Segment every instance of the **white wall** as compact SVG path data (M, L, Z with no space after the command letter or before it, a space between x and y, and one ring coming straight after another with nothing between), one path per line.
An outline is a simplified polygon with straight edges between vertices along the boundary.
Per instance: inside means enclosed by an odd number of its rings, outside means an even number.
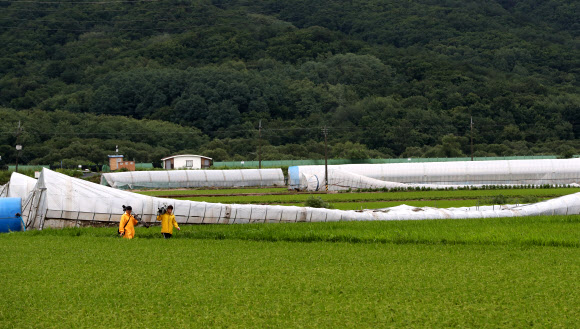
M191 169L201 169L201 157L177 157L173 159L174 165L174 169L180 169L184 168ZM189 160L193 161L193 166L189 167L186 166L187 162L187 160ZM165 160L164 162L164 169L165 167Z

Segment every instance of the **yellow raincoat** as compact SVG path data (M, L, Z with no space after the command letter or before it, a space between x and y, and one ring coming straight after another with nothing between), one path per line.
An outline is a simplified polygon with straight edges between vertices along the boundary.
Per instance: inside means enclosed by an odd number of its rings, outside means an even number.
M132 216L134 215L129 215L126 213L124 213L121 218L121 220L119 226L119 231L120 233L124 233L123 238L132 239L135 235L135 225L139 222Z
M156 220L161 222L161 224L162 228L161 233L167 233L172 234L173 232L173 227L178 228L180 227L178 225L173 214L168 214L166 213L161 215L157 216Z

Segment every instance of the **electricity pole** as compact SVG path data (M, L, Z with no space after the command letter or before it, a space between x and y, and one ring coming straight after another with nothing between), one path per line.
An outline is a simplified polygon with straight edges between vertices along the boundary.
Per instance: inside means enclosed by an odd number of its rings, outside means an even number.
M327 136L328 130L326 126L324 126L322 130L323 134L324 134L325 144L325 190L327 193L328 189L328 170L327 165L328 167L327 160Z
M261 169L261 128L262 128L261 124L261 120L259 120L259 132L258 149L258 153L259 169Z
M16 148L17 152L16 155L16 159L15 172L18 172L18 167L19 155L22 148L23 147L19 144L19 140L21 132L21 122L19 121L17 130L16 135Z
M473 145L473 120L471 116L471 121L470 125L471 131L471 161L473 161L473 156L474 152Z

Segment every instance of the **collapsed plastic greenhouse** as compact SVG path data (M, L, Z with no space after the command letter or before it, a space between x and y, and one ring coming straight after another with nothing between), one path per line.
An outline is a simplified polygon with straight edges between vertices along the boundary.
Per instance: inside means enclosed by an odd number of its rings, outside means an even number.
M37 180L33 178L14 172L11 177L8 183L0 187L0 197L13 197L20 198L23 200L25 200L29 194L35 187Z
M185 188L208 187L250 187L273 186L284 186L285 184L283 173L281 169L242 169L240 170L182 170L160 171L136 171L130 172L108 173L103 174L101 180L101 184L121 189L158 188Z
M472 185L563 185L580 183L580 159L542 159L538 160L510 160L419 163L361 164L338 165L328 166L328 180L329 190L338 190L364 188L405 187L401 184L457 185L461 186ZM293 189L316 191L325 188L325 166L295 166L289 168L289 187Z
M222 204L157 198L111 188L44 169L35 187L28 197L23 208L23 215L27 228L41 229L49 227L58 228L75 226L114 225L119 221L123 205L131 205L135 213L139 214L145 222L154 222L158 206L166 204L173 204L177 222L181 224L209 224L307 222L396 220L447 219L476 218L578 214L580 210L580 193L573 194L529 205L493 207L452 208L440 209L427 207L419 208L404 205L381 210L345 211L320 208L285 206Z

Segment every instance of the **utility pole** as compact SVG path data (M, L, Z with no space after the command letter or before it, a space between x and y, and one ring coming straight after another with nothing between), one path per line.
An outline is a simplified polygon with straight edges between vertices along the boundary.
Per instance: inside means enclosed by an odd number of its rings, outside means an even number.
M258 153L259 169L261 169L261 128L262 130L261 120L259 120L259 132L258 149Z
M22 148L23 147L19 144L19 140L21 132L21 122L19 121L17 130L16 135L16 148L17 152L16 155L16 159L15 172L18 172L18 167L19 155Z
M324 126L322 130L323 134L324 134L325 144L325 190L327 193L328 189L328 170L327 165L328 167L327 160L327 136L328 130L326 126Z
M471 161L473 161L474 148L473 147L473 120L471 116L471 121L470 125L471 131Z

